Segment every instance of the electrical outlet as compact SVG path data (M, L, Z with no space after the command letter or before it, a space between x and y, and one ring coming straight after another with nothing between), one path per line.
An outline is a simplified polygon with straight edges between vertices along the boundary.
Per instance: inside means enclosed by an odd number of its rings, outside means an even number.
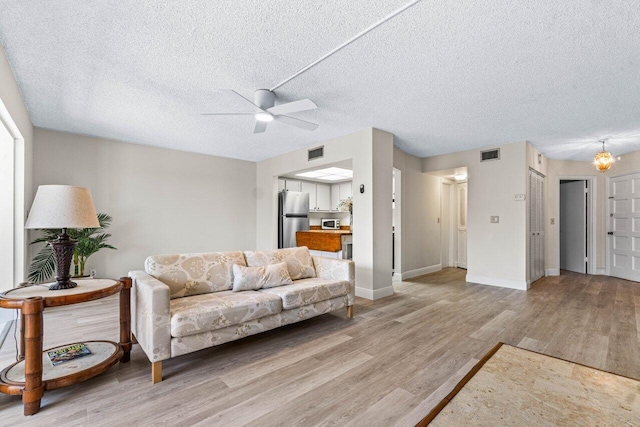
M524 201L526 197L525 198L525 194L515 194L514 196L514 200L517 201Z
M90 271L90 275L93 279L94 278L97 276L97 270L95 269L91 269Z
M499 223L499 216L491 216L490 219L490 223Z
M555 225L555 218L551 218L550 220L550 224L553 225Z

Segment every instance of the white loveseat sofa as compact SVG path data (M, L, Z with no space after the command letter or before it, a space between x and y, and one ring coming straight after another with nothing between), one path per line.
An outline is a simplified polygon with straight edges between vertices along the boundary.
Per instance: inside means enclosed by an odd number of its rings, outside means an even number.
M355 269L352 261L311 256L306 246L269 251L221 252L149 256L145 262L145 271L133 271L128 274L133 280L131 308L134 342L138 342L152 363L152 381L156 383L162 380L162 361L171 358L221 344L347 307L347 317L352 317L355 291ZM234 291L234 266L260 267L286 262L285 276L290 277L292 284L255 290Z

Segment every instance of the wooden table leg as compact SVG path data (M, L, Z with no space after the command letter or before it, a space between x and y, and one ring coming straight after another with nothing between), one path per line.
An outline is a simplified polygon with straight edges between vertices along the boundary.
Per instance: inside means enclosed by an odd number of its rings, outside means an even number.
M19 361L24 360L25 348L25 340L24 336L25 332L24 328L25 322L25 318L24 314L21 309L20 314L20 342L18 358Z
M42 361L43 341L43 319L44 301L42 297L33 297L23 301L21 310L24 321L24 329L25 383L24 389L22 393L22 398L24 406L24 415L33 415L39 411L41 403L41 399L44 393L44 387L42 379L43 369Z
M124 284L120 292L120 344L124 351L123 355L120 361L122 363L127 363L130 359L130 352L132 347L131 336L130 301L130 295L132 284L132 279L129 277L123 277L119 279Z

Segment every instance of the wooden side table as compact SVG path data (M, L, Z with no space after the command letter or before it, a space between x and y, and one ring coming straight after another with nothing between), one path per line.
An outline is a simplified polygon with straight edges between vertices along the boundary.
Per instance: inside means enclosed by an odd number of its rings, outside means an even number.
M103 372L118 362L125 363L129 361L131 346L130 300L131 278L124 277L119 280L105 279L83 279L77 281L78 286L71 289L49 291L48 284L16 288L0 294L0 308L20 309L20 344L18 361L8 366L0 372L0 392L12 395L21 395L24 406L24 415L33 415L39 411L42 397L45 391L75 384L93 377ZM76 343L62 345L43 351L43 312L45 308L68 305L95 300L113 295L120 293L120 343L108 341L83 341L93 354L54 366L49 361L47 352Z

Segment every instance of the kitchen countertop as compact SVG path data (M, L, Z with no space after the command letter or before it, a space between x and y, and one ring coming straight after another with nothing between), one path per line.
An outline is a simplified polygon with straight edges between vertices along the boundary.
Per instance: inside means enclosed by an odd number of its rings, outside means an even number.
M318 233L338 234L345 235L350 235L353 233L349 230L309 230L307 231L300 231L298 232Z

